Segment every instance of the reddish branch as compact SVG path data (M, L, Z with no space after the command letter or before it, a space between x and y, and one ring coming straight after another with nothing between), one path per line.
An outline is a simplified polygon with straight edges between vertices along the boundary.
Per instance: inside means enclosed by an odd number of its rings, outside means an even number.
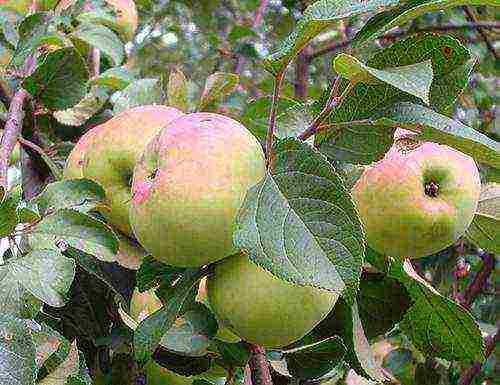
M296 80L295 85L295 97L300 100L306 100L308 93L309 71L310 62L309 57L312 51L312 47L307 46L300 53L297 58L295 66L295 76Z
M22 130L23 125L24 113L23 106L29 95L27 91L22 88L20 88L14 95L11 101L8 114L8 118L5 125L3 135L0 142L0 186L7 187L7 174L10 158L13 150Z
M250 348L251 356L249 362L250 371L251 375L252 385L272 385L272 381L267 358L266 359L265 349L257 345L250 344Z
M433 26L415 29L411 31L399 31L383 35L378 39L393 39L415 33L432 32L446 32L455 30L478 29L500 29L500 22L474 22L470 23L466 23L458 25L451 25ZM337 42L323 48L317 50L311 53L309 60L312 60L320 56L348 47L354 42L354 39L350 39L342 42Z
M459 302L464 308L470 309L471 305L477 297L482 291L488 279L493 271L495 267L495 259L494 254L489 253L485 253L480 256L483 260L483 265L481 269L467 287L464 292L458 295Z
M479 374L482 368L483 364L478 361L476 361L461 377L459 381L458 385L467 385L471 384L475 376ZM495 334L490 335L485 338L485 360L487 360L491 355L494 349L496 344L500 339L500 330L497 330ZM497 325L497 329L500 329L499 325Z
M480 35L484 42L487 48L495 58L496 60L500 59L494 47L484 29L480 26L479 26L476 28L479 35ZM465 6L461 8L463 9L466 16L469 21L470 22L474 24L478 24L477 20L469 6Z
M253 24L253 28L257 28L260 24L262 20L266 9L269 3L269 0L261 0L259 7L256 12L255 17Z

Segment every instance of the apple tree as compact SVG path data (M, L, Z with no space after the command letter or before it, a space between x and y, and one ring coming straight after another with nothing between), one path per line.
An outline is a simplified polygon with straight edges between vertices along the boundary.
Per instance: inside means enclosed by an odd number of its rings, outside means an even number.
M499 379L497 282L496 267L500 250L500 133L495 112L498 102L498 0L259 0L235 1L141 0L0 0L0 250L0 384L4 385L200 385L361 384L446 385L493 384Z

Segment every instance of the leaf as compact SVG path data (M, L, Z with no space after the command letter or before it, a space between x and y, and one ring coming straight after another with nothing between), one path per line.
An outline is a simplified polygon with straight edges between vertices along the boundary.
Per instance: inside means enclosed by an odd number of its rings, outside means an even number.
M315 37L341 19L377 10L385 6L390 6L398 4L400 0L368 0L360 2L354 2L351 0L320 0L307 7L294 32L283 41L280 48L274 53L265 58L263 62L264 68L275 76L286 69L288 65L302 50Z
M484 362L484 342L479 328L472 315L465 309L450 299L442 296L415 272L409 260L399 261L394 262L391 268L390 274L403 282L415 302L406 314L400 326L404 333L410 337L413 344L428 357L437 357L452 361L468 362L477 361Z
M16 285L20 285L34 296L50 306L57 307L65 306L65 296L73 280L75 272L74 262L62 255L58 251L50 250L35 250L22 257L10 261L1 267L0 276Z
M363 64L356 58L347 54L342 53L335 57L332 64L335 71L344 77L352 81L359 81L367 83L376 82L385 82L397 88L402 91L417 97L429 105L429 92L433 78L432 63L430 59L420 63L411 64L406 66L390 67L383 70L376 69Z
M53 371L56 367L60 365L67 356L70 350L70 343L60 333L43 323L39 323L30 320L30 333L36 348L36 364L38 369L37 378L38 379L45 377L48 373Z
M102 261L111 262L115 260L119 245L117 237L107 225L91 217L77 211L68 209L62 209L46 217L30 231L29 236L30 244L37 249L44 248L59 250L61 240L68 243L67 244L86 253L93 255Z
M188 81L183 72L180 69L176 68L170 72L167 89L167 95L168 105L179 108L182 111L187 112L189 108L188 101Z
M275 136L280 139L291 138L296 138L309 127L313 119L313 117L307 105L297 101L296 103L282 112L278 112L276 119L276 127Z
M34 98L38 99L49 109L57 110L64 109L71 107L78 103L85 96L86 90L86 83L88 80L89 74L84 60L78 52L73 48L64 48L48 53L42 63L37 66L33 74L23 80L23 86Z
M480 132L473 129L465 125L460 122L447 117L422 106L410 103L400 103L390 108L383 115L386 117L381 120L381 124L389 124L410 130L418 134L416 138L426 141L431 141L451 146L481 162L500 168L500 143L493 140Z
M111 29L99 24L93 24L85 23L79 25L77 29L71 34L76 38L98 49L106 55L112 60L114 66L118 66L123 62L125 55L124 45L118 36Z
M421 15L430 12L441 12L446 9L463 5L485 5L498 6L498 0L421 0L417 1L413 0L399 7L383 12L377 14L370 19L368 21L356 35L353 42L354 46L375 38L383 34L393 28L404 24L415 19Z
M363 277L358 294L358 306L361 319L366 337L370 340L375 337L391 330L397 323L401 321L406 311L410 308L411 302L409 295L404 286L394 279L380 274L370 274Z
M16 47L18 43L19 39L19 35L13 20L6 15L2 13L0 16L0 27L4 37L7 42L14 47Z
M8 269L2 267L0 270L0 314L10 314L19 318L25 318L27 319L35 317L40 310L42 305L41 301L32 294L26 290L14 275L12 275Z
M34 384L36 378L35 347L28 330L25 325L24 322L7 314L0 314L0 383L3 385L19 385Z
M227 37L230 42L234 44L235 43L240 40L247 37L258 37L258 34L251 28L238 25L234 25L231 30Z
M186 270L183 268L175 267L167 265L157 260L152 256L147 256L143 259L136 276L136 287L141 293L152 289L162 283L171 283L181 275Z
M335 368L343 359L346 354L347 349L342 340L339 336L334 336L323 340L291 351L285 352L285 358L287 365L288 372L295 378L306 379L315 379L323 376Z
M237 74L220 72L217 72L212 74L206 79L205 86L200 99L198 110L202 111L210 104L217 100L229 95L235 90L238 85L239 81L239 77Z
M76 374L78 374L80 362L79 361L79 354L78 350L76 346L76 340L71 345L69 353L65 360L55 370L49 374L38 383L40 385L66 385L66 382L69 376Z
M111 88L115 90L121 90L125 88L135 80L135 76L124 67L113 67L103 72L97 76L91 79L90 84L93 85L97 85Z
M158 346L165 332L171 328L178 316L185 302L190 296L192 289L196 286L203 275L201 274L202 270L186 270L185 274L181 277L179 281L176 285L172 295L168 301L163 307L141 322L135 331L134 336L134 350L137 361L147 361L151 356L156 347Z
M13 194L9 194L8 196L4 198L0 204L0 238L6 237L14 231L19 222L19 218L17 214L17 207L20 201L20 197Z
M363 232L351 198L334 169L323 156L306 144L297 140L291 139L278 142L276 147L273 174L268 174L264 180L247 191L245 200L237 218L237 228L234 234L234 242L235 246L246 251L250 259L281 279L301 285L309 285L330 290L340 295L342 293L348 298L353 299L358 288L364 251Z
M122 90L120 95L114 102L114 107L113 111L115 115L125 110L136 106L154 104L161 104L162 102L161 88L158 79L140 79L129 84L126 88Z
M212 341L215 346L220 354L223 361L232 367L244 367L246 366L251 355L248 345L241 341L236 343L230 343L214 338Z
M477 210L471 225L467 230L466 236L481 248L489 252L496 253L500 253L500 184L496 183L489 183L482 186L482 189L478 204Z
M217 331L217 322L213 315L206 306L199 303L177 318L173 324L161 338L160 344L168 350L181 354L189 356L200 357L207 354L207 349L210 344L210 338L214 337Z
M349 126L349 121L362 121L374 118L389 106L406 101L419 104L419 99L388 84L358 83L344 98L341 104L336 107L325 123L334 127L314 136L316 143L321 152L334 159L346 162L369 164L382 158L392 144L394 131L393 127L373 122L365 124L355 122ZM465 73L470 73L470 53L458 40L446 35L423 34L400 41L378 52L367 61L367 66L380 70L401 66L406 66L431 60L434 75L430 91L430 103L432 107L445 109L452 104L465 85L466 79ZM315 105L316 113L324 106L331 91L327 90ZM345 89L348 83L345 79L340 89ZM463 78L457 79L460 73L464 74ZM342 124L338 129L334 126Z
M101 206L105 206L105 191L100 185L93 181L86 179L71 179L52 183L46 186L44 190L34 199L38 206L40 215L44 216L55 212L61 209L72 209L83 213L87 213Z
M59 123L70 126L81 126L103 108L110 96L109 91L103 87L92 87L88 93L74 106L67 109L52 112L54 117Z

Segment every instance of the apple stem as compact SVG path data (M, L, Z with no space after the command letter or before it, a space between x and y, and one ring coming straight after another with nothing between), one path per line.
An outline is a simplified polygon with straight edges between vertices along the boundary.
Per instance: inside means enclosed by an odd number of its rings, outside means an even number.
M251 355L249 362L250 371L251 375L252 385L273 385L272 381L269 368L269 364L266 357L265 349L259 345L249 344Z

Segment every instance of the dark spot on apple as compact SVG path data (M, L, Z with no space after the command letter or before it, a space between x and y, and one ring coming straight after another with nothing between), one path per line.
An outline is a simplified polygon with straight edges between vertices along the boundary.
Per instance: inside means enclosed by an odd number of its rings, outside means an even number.
M158 171L158 169L155 169L148 175L148 179L153 180L156 178Z
M425 184L425 194L428 196L433 197L437 197L439 192L439 186L436 182L432 181L431 181Z
M202 119L201 122L211 122L211 119L207 118L208 119Z

